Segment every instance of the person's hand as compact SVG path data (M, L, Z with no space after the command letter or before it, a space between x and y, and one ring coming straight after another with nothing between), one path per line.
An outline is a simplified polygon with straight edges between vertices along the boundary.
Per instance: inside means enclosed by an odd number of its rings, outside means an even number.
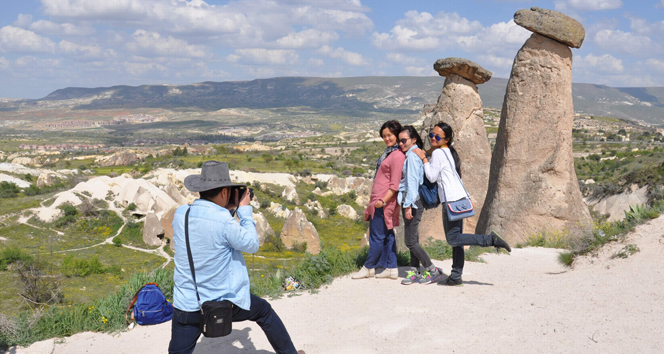
M421 159L424 159L426 156L426 154L424 150L417 148L412 151Z
M245 206L250 204L250 193L249 188L245 188L244 192L240 201L238 205L241 206Z
M407 207L405 210L405 217L407 220L411 220L413 218L412 211L412 207Z
M376 201L374 205L375 208L380 208L384 207L385 204L381 198L380 200Z

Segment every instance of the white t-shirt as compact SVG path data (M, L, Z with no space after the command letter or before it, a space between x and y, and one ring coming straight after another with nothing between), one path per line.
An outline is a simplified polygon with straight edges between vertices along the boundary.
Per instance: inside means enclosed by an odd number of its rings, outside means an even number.
M454 201L458 200L467 196L462 185L453 169L454 160L449 148L440 148L433 151L430 161L423 165L426 178L431 182L437 182L439 197L441 202Z

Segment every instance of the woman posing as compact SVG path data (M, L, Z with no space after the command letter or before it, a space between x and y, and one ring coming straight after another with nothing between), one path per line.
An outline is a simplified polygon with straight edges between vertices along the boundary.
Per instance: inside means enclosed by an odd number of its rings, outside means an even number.
M451 275L438 283L440 285L462 285L462 274L465 258L463 245L475 245L485 247L493 246L497 248L503 248L511 253L511 248L499 235L492 231L490 235L462 234L463 220L449 221L446 212L447 202L455 201L467 196L460 177L460 157L452 145L454 136L451 126L440 121L432 130L429 135L433 150L430 162L423 150L416 151L424 164L423 168L427 179L432 182L437 182L439 197L442 204L443 224L448 244L453 247L453 261Z
M397 192L401 178L405 155L398 149L397 138L402 128L400 123L394 119L383 124L380 130L380 134L386 145L385 150L378 160L369 204L364 213L366 221L370 221L369 243L370 247L366 262L360 271L352 275L352 279L358 279L374 277L376 266L385 270L375 277L397 279L398 275L395 236L393 228L399 225L398 207L395 196Z
M418 133L412 125L406 125L399 134L399 146L406 156L397 198L398 203L402 206L402 213L404 220L404 234L405 244L410 251L410 269L401 284L405 285L418 284L428 284L438 281L443 275L439 269L434 266L430 258L419 243L419 234L418 229L424 209L419 194L419 187L423 182L423 162L414 151L423 148L423 143ZM420 263L425 270L420 273Z

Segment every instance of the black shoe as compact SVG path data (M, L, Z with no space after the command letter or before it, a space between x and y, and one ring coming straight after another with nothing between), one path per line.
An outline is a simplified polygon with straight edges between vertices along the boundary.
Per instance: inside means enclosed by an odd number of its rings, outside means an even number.
M453 279L449 277L446 277L446 278L437 282L437 285L457 286L463 284L463 282L461 278L457 279Z
M500 248L504 248L507 252L511 252L511 248L508 243L501 238L495 231L492 231L490 235L494 244L492 245L498 249Z

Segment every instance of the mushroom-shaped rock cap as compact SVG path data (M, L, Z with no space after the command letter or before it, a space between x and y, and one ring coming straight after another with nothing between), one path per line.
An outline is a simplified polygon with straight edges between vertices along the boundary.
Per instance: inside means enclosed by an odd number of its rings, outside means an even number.
M461 58L449 57L451 58L439 59L434 63L434 69L438 72L440 76L444 76L446 77L450 74L455 74L471 81L476 84L481 84L487 81L492 77L492 73L471 60Z
M579 22L568 16L556 11L536 7L532 7L530 10L526 9L518 10L514 16L515 23L529 30L576 48L580 48L585 37L585 31L583 26Z

